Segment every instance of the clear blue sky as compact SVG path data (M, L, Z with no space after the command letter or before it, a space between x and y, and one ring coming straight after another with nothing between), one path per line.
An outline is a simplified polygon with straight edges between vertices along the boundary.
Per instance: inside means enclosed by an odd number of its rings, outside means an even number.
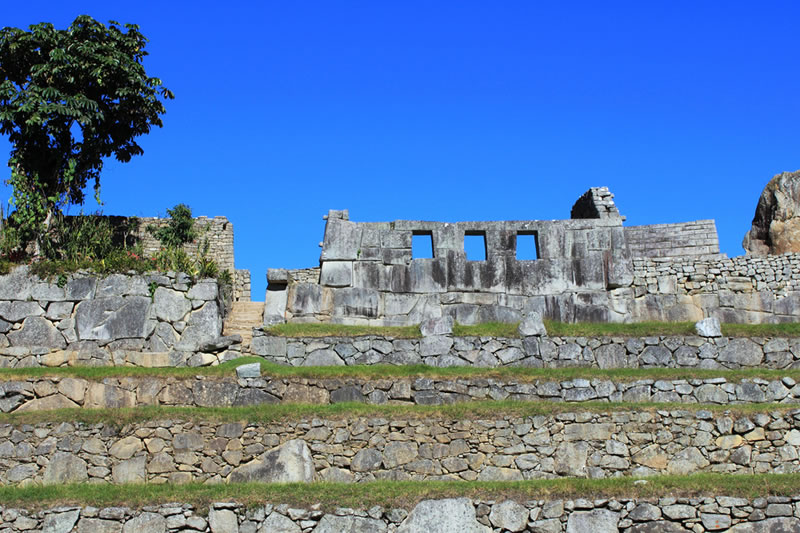
M0 25L22 27L45 20L65 28L78 14L139 24L150 41L145 67L176 93L160 128L141 141L146 153L125 165L108 162L101 180L104 213L151 217L182 201L198 215L225 215L234 223L236 266L252 270L254 299L263 300L267 267L297 268L317 265L326 210L349 208L351 219L361 221L404 219L452 220L567 219L574 200L589 187L606 185L615 193L618 207L632 225L716 218L723 252L738 256L763 186L777 172L800 169L800 42L797 38L800 2L498 2L440 1L166 2L50 1L5 2ZM0 138L0 157L5 158L9 143ZM11 196L8 187L0 189L0 200ZM98 209L91 198L85 209Z

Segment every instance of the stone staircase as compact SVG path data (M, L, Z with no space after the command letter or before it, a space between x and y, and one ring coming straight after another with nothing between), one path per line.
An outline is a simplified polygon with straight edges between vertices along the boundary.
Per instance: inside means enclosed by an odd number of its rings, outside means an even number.
M232 311L226 319L223 328L223 336L238 334L242 336L242 351L247 353L252 339L252 328L261 326L263 322L264 302L258 302L240 301L233 303Z

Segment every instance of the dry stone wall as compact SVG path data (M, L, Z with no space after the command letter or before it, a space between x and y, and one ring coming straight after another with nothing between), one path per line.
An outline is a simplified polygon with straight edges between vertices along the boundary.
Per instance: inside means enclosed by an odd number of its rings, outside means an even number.
M220 407L290 403L332 404L344 402L360 402L378 405L441 405L461 402L495 400L569 402L645 402L730 405L762 402L800 403L800 387L792 377L768 380L759 378L730 381L724 378L656 380L574 379L558 381L543 379L527 381L496 378L468 378L448 379L423 377L382 379L273 377L165 378L153 377L106 378L100 381L69 377L44 377L0 382L0 413L69 408L109 408L151 406Z
M505 481L569 476L594 478L706 472L729 473L788 473L800 471L800 410L747 414L672 409L605 412L579 412L532 416L497 415L490 419L384 418L296 419L252 424L244 422L192 421L176 419L133 422L119 428L114 424L54 422L0 425L0 484L11 485L35 483L51 484L74 482L157 482L326 481L363 482L378 480L468 480Z
M399 339L377 336L313 338L298 338L271 336L259 329L255 329L250 351L271 361L294 366L318 366L372 364L425 364L437 367L460 366L494 367L507 366L549 367L650 368L667 367L676 368L729 369L765 367L775 369L796 368L800 363L800 338L708 338L691 336L617 337L527 337L523 338L430 336L417 339Z
M144 366L178 366L188 364L211 364L210 357L191 358L201 351L217 352L225 305L216 280L209 279L192 282L187 275L178 273L135 275L114 274L104 277L88 274L79 274L71 277L62 284L37 278L29 273L27 267L19 267L7 275L0 277L0 367L137 364Z
M200 246L207 242L209 246L207 255L214 260L222 270L227 270L233 273L235 269L234 262L234 240L233 225L225 216L216 216L212 218L203 216L194 218L194 228L198 236L194 242L185 244L184 249L191 255L196 256ZM146 229L150 226L161 227L168 225L170 218L145 217L139 219L139 229L137 233L138 240L142 243L144 253L149 256L154 255L161 249L161 243Z
M207 510L174 503L138 509L123 507L61 507L35 511L11 507L0 507L0 528L9 533L40 531L50 533L99 531L163 533L174 531L221 533L238 532L332 533L349 532L390 533L427 533L434 530L479 533L529 532L540 533L655 533L687 533L701 531L728 531L732 533L785 533L800 530L800 497L772 496L752 499L726 496L690 498L681 497L645 498L514 500L499 501L461 498L422 501L411 507L339 508L333 511L271 503L255 506L246 506L228 502L213 503Z

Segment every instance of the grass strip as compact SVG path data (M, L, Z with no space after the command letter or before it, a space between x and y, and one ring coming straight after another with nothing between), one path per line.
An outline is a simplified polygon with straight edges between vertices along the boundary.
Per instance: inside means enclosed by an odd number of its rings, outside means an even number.
M363 365L320 367L296 367L276 364L257 357L243 357L214 367L187 368L99 367L48 367L0 369L0 381L50 377L68 377L99 381L108 378L139 377L152 377L193 379L197 376L210 377L234 376L236 367L246 363L261 362L262 375L275 378L324 379L354 379L373 380L424 377L442 379L492 379L521 382L550 381L565 381L579 378L594 380L611 380L617 382L629 382L643 380L682 380L724 378L731 383L737 383L744 379L760 378L770 380L788 377L800 382L800 369L777 370L758 368L731 370L716 370L681 368L640 368L604 369L584 367L552 368L503 367L499 368L457 367L440 368L423 365Z
M481 420L554 415L562 413L589 412L604 413L634 411L671 411L694 412L701 410L738 415L763 412L786 412L800 409L796 404L761 403L726 405L641 402L592 402L572 403L539 401L525 402L505 400L466 402L434 406L418 405L374 405L350 402L320 405L314 404L276 404L239 407L193 407L147 406L131 408L85 409L79 408L17 412L0 414L0 424L22 425L27 424L71 422L90 424L100 423L119 427L126 424L165 420L240 422L255 424L265 424L290 420L305 420L311 418L338 419L351 419L355 417L412 420Z
M665 336L696 336L694 322L650 322L628 323L565 323L546 320L545 325L549 336L570 337L598 337L607 336L630 337ZM417 338L421 336L417 326L392 327L366 326L356 326L322 323L296 324L292 323L273 326L263 329L270 335L290 337L348 337L372 335L399 338ZM800 323L788 323L784 324L722 324L722 334L731 337L800 337ZM497 337L514 338L518 337L518 323L508 323L491 322L473 325L455 324L452 334L460 336Z
M179 485L162 484L116 485L79 484L24 487L0 487L0 500L5 508L21 507L34 510L66 505L119 506L134 508L173 502L188 503L202 511L215 502L235 502L251 507L265 503L286 504L304 509L319 503L322 510L331 511L339 507L364 509L377 505L387 508L411 508L421 500L458 497L502 501L508 499L519 501L570 498L606 499L616 498L700 497L721 496L752 498L771 496L792 496L800 494L800 476L789 474L734 475L730 474L696 474L688 476L653 476L638 484L634 478L588 479L568 478L514 482L449 482L445 481L403 482L379 481L356 484L330 483L259 484L254 483L206 485L196 483Z

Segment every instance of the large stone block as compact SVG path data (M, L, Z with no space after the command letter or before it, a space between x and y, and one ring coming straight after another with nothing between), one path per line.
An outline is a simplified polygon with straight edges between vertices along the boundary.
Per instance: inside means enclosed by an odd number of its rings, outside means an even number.
M117 296L83 301L77 305L75 314L77 335L79 340L113 340L125 338L144 338L146 334L146 325L150 303L150 298L140 296L122 297Z
M398 528L396 533L428 533L432 532L443 533L491 533L492 529L478 522L473 504L468 498L459 498L457 499L423 500L416 506Z
M228 481L234 483L245 482L285 483L300 482L309 482L313 481L315 469L311 452L304 440L293 439L265 453L261 457L234 469L228 477Z
M40 346L46 348L66 348L67 343L60 331L53 326L46 318L35 316L25 319L22 323L22 328L8 334L8 339L12 346Z
M349 287L353 281L353 262L349 261L324 261L321 266L320 283L322 285L332 287Z
M206 303L200 308L192 312L189 316L186 329L182 332L180 340L175 347L179 350L192 351L196 350L203 344L217 338L221 335L222 323L217 302L213 301Z
M183 293L162 287L158 287L154 293L153 302L153 306L155 313L158 318L167 322L176 322L184 319L185 316L192 308L191 302Z
M321 258L322 261L335 260L357 260L361 242L361 227L357 224L346 220L329 218L326 225Z
M320 285L308 283L300 283L290 286L288 299L287 308L294 316L306 316L318 314L322 311L322 288Z
M748 367L758 366L761 362L763 358L763 351L761 347L750 339L744 338L739 338L735 339L731 339L728 344L720 349L720 354L717 361L731 368Z
M357 288L342 288L334 291L334 315L337 316L369 318L377 318L379 315L379 294L376 290Z
M576 511L570 514L567 523L567 533L585 533L589 532L598 533L618 533L619 513L614 512L602 509L597 509L590 511Z

